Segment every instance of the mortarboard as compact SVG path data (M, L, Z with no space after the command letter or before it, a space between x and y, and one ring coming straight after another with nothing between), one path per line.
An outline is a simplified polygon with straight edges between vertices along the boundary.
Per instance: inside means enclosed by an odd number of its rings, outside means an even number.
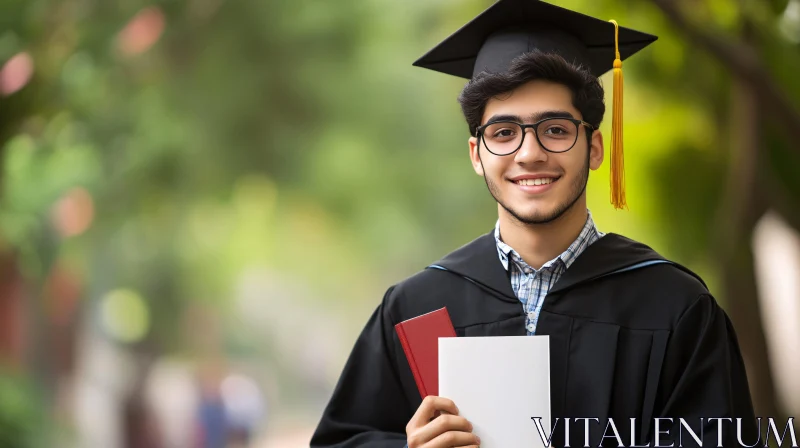
M567 61L583 67L597 77L614 68L611 173L611 201L617 209L626 207L624 183L622 132L622 61L655 41L657 36L618 26L615 21L605 21L539 0L499 0L417 60L413 65L468 79L484 71L495 73L505 72L514 58L535 50L562 55Z

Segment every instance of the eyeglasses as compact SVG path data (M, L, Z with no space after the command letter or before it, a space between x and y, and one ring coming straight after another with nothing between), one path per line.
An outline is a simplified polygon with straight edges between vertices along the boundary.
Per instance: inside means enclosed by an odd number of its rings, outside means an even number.
M576 144L579 133L579 128L582 124L592 131L596 128L588 123L581 120L570 118L549 118L530 124L521 124L516 122L502 121L488 123L477 128L477 135L483 142L487 150L493 154L500 156L509 155L520 149L523 143L527 128L532 128L540 146L547 151L555 153L562 153L568 151Z

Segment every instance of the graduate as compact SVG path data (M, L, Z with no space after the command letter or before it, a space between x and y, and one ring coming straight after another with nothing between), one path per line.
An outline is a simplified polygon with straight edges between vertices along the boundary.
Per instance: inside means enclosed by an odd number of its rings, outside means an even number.
M614 438L603 438L607 419L615 420L626 446L654 444L654 418L674 418L660 424L662 447L678 441L681 417L702 439L702 447L754 445L758 436L744 365L732 324L698 275L658 254L645 244L597 228L587 207L585 191L590 170L597 170L607 158L611 164L611 201L614 207L625 208L622 129L622 61L654 42L657 37L536 0L500 0L419 59L415 65L469 80L458 98L469 128L468 151L475 172L483 178L498 207L497 226L416 274L388 288L357 341L310 443L312 447L356 447L427 448L480 446L469 421L458 415L458 403L433 395L422 400L394 328L397 323L446 306L459 337L549 335L551 358L551 403L553 419L597 418L600 423L589 425L589 446L619 446ZM604 90L597 77L614 70L612 134L609 152L599 128L605 112ZM584 446L584 424L570 425L570 446ZM553 435L552 446L565 446L565 430L559 425ZM698 446L683 430L682 446ZM635 418L635 440L630 441L630 418ZM720 425L714 418L732 418L733 424ZM520 371L519 382L526 381L526 372ZM737 435L736 418L742 418Z

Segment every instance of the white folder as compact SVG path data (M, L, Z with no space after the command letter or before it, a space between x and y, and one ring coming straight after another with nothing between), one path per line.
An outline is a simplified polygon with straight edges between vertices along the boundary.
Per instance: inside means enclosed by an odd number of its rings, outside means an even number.
M545 447L534 419L540 418L545 437L551 436L550 373L549 336L509 336L505 337L464 337L439 339L439 395L453 400L461 415L473 424L473 433L481 437L481 448L512 448Z

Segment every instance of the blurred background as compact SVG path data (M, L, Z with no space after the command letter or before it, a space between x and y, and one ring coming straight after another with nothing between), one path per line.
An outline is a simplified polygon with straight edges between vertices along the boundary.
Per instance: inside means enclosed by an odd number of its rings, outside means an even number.
M356 336L388 287L493 227L497 208L468 161L467 132L456 98L464 81L410 66L412 61L491 4L491 0L0 0L0 446L7 448L61 447L122 448L306 447ZM658 42L625 64L626 159L629 211L613 211L608 198L608 164L590 176L589 203L600 229L637 238L702 275L734 321L746 362L758 415L781 417L800 414L800 110L800 0L552 0L557 4L661 36ZM610 137L610 115L602 128Z

